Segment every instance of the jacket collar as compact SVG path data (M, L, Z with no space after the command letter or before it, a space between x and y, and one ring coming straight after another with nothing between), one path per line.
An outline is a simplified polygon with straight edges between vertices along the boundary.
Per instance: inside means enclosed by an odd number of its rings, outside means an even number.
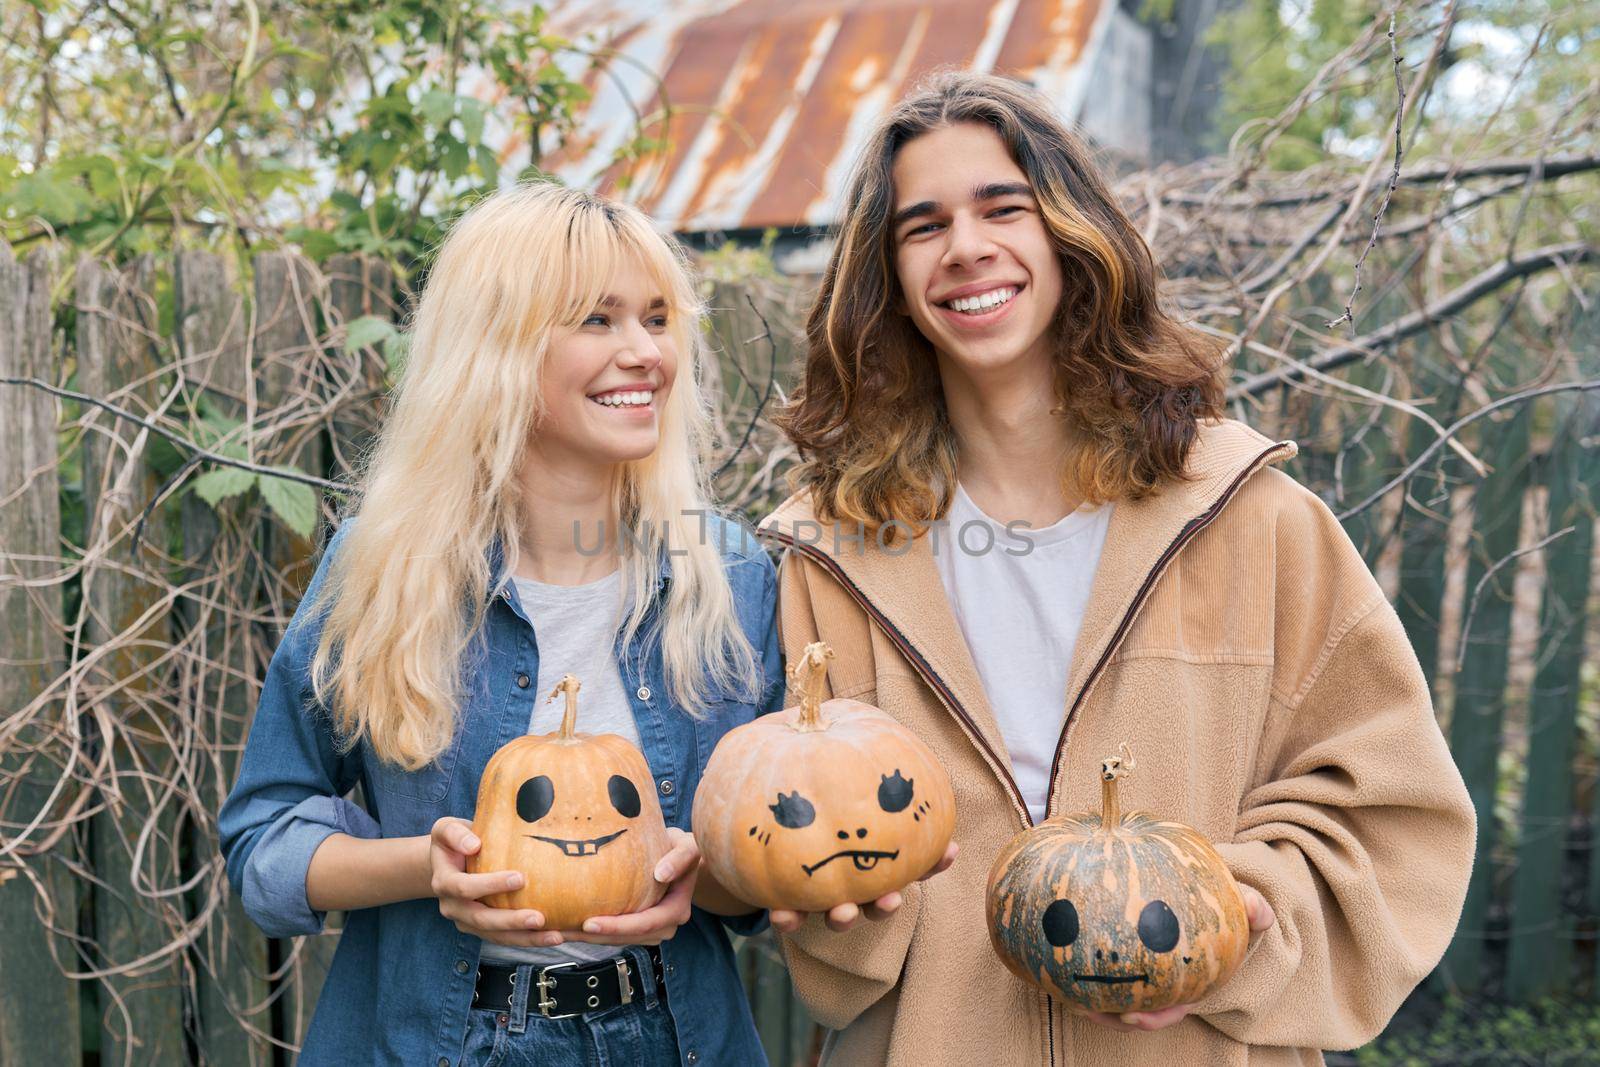
M1169 552L1194 524L1204 524L1246 478L1265 465L1293 458L1297 450L1293 441L1274 442L1239 421L1219 420L1204 424L1187 461L1188 480L1169 485L1141 501L1118 501L1113 509L1102 554L1068 676L1068 710L1076 704L1089 678L1124 628L1122 624L1170 559ZM837 536L817 519L806 491L791 496L761 523L759 530L791 547L791 539L821 539L803 552L823 555L891 626L895 626L951 691L996 754L1005 754L1005 746L967 645L951 610L927 536L883 551L868 534L864 546Z

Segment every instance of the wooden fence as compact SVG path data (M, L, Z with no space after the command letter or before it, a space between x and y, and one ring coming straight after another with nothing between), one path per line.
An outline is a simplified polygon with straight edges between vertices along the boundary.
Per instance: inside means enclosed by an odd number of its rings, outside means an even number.
M317 268L284 251L235 265L199 251L112 268L88 260L66 267L41 248L21 261L0 245L0 508L0 1034L0 1063L286 1063L305 1029L338 935L267 940L249 923L228 891L217 850L215 814L231 782L265 665L308 575L324 523L302 524L294 500L257 482L212 508L187 488L203 467L158 431L181 416L187 437L220 454L346 481L381 416L386 388L385 324L398 318L394 281L380 265L340 256ZM1583 700L1596 493L1600 493L1600 407L1594 395L1567 393L1481 421L1465 439L1493 468L1480 480L1446 452L1346 524L1392 592L1437 693L1452 747L1472 790L1483 830L1468 911L1438 979L1452 988L1525 999L1593 980L1595 916L1600 915L1600 792L1594 789L1594 678ZM767 1051L780 1066L813 1062L820 1035L792 994L770 939L742 944L739 955ZM1337 449L1308 448L1293 473L1345 503L1379 488L1432 441L1421 431L1393 449L1383 434L1347 434Z

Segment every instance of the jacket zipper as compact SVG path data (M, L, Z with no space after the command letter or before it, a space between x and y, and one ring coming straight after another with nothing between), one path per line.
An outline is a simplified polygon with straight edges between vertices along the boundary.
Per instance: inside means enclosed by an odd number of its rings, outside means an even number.
M1191 520L1178 534L1149 571L1109 643L1082 686L1069 709L1052 763L1044 813L1047 819L1053 816L1057 781L1063 756L1069 742L1070 732L1076 715L1112 656L1116 652L1159 578L1185 544L1212 523L1246 480L1258 471L1272 455L1286 447L1285 442L1278 442L1257 456L1230 484L1205 512Z

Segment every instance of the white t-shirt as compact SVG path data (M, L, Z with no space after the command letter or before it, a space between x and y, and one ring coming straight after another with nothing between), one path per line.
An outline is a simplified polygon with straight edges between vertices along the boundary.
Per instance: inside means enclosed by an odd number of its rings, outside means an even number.
M1081 507L1045 529L1008 528L982 512L958 483L945 529L940 530L935 557L948 600L970 650L1011 759L1012 770L1035 822L1043 819L1051 767L1064 722L1068 673L1110 521L1112 506Z
M551 701L546 698L569 672L580 680L578 731L587 735L616 734L639 746L639 733L614 654L614 642L623 617L624 601L620 569L597 581L576 586L553 585L515 576L517 598L534 629L539 661L536 698L528 729L529 734L546 734L558 731L565 708L564 694ZM481 954L482 960L505 964L529 962L541 966L578 961L586 963L610 958L622 951L616 947L571 941L552 948L515 948L484 941Z

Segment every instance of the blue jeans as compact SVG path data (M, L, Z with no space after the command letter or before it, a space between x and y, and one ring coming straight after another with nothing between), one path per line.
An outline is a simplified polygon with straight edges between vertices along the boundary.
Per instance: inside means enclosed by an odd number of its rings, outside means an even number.
M518 967L517 996L506 1011L476 1008L470 1012L467 1036L461 1067L616 1067L681 1067L676 1031L668 1006L661 997L646 953L637 946L619 950L633 957L643 990L630 1004L567 1018L547 1019L524 996L533 982L532 965Z

